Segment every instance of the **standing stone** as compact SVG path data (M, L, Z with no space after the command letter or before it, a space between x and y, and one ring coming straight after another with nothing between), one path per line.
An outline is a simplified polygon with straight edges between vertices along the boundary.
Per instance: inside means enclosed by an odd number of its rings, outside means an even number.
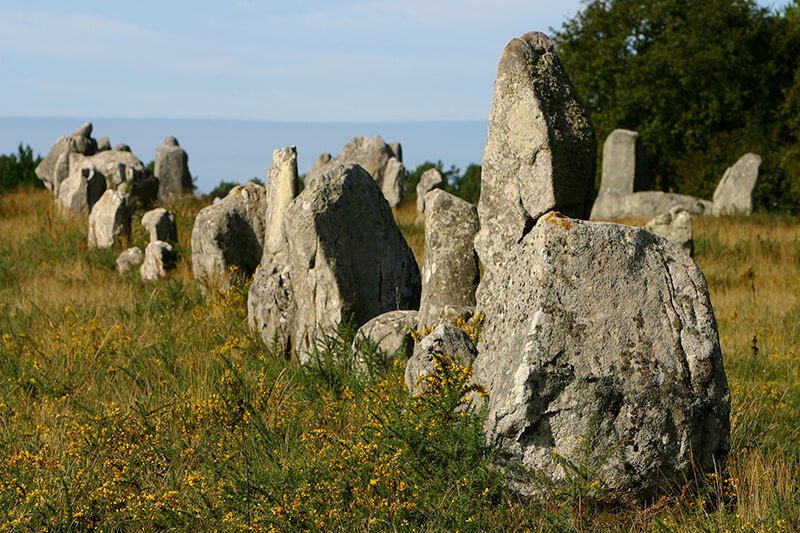
M590 220L616 220L630 218L647 220L674 208L683 209L694 215L706 215L711 213L713 206L712 202L687 195L658 191L641 191L630 194L602 194L597 197L590 216Z
M102 249L113 246L122 236L130 236L131 226L131 213L123 197L117 191L107 189L93 207L89 216L88 247Z
M282 233L282 226L285 213L288 206L297 195L298 190L297 152L295 146L274 150L272 166L267 175L266 194L266 233L264 241L264 255L265 259L285 248L285 240Z
M177 242L177 227L175 217L173 213L163 208L159 208L146 212L141 219L142 226L149 231L149 241L156 241Z
M68 176L70 172L69 163L69 154L76 154L90 155L96 153L97 145L95 140L91 138L92 124L87 122L75 130L72 134L58 139L46 157L37 165L35 172L47 189L51 190L55 194L59 193L61 184Z
M479 354L474 364L474 380L489 391L486 431L489 442L500 448L502 461L511 467L509 481L518 492L537 495L538 487L522 469L530 469L548 477L557 486L564 483L567 476L554 454L581 465L584 447L580 439L593 434L589 461L599 467L595 478L609 497L625 501L647 500L684 484L705 472L723 471L730 444L730 396L721 356L716 323L703 274L694 262L674 246L642 229L613 224L585 222L549 214L541 218L513 250L514 260L481 281L477 309L485 315Z
M421 176L416 188L417 197L416 202L417 212L421 214L425 213L425 197L428 192L436 189L441 188L445 185L440 172L436 168L432 168L425 171Z
M398 161L402 162L403 158L403 156L402 147L400 142L396 141L392 143L391 142L390 147L394 155L398 160Z
M139 247L131 247L122 252L116 261L117 267L120 275L123 275L130 271L134 268L142 264L144 257L144 253Z
M153 241L148 244L145 250L145 258L140 268L140 275L143 281L153 281L168 278L169 272L175 268L177 261L177 256L172 245L170 243L162 241Z
M471 365L478 355L478 351L469 335L460 328L447 324L440 324L428 336L424 337L414 349L413 354L406 364L405 377L406 385L412 393L419 393L425 390L424 377L438 372L435 358L436 354L446 357L450 362L465 366Z
M478 259L474 249L474 240L478 230L478 214L475 206L442 190L433 190L425 196L425 250L422 274L422 285L419 315L419 329L434 327L440 323L443 310L447 306L475 308L475 293L479 279Z
M319 176L324 172L331 166L330 162L332 158L331 154L327 152L322 152L317 158L312 165L312 166L307 175L307 177Z
M511 41L505 48L498 67L489 122L489 134L483 159L481 192L479 206L481 228L476 241L476 247L486 270L493 269L511 259L508 252L512 246L520 241L542 214L553 209L574 217L587 217L595 175L596 143L592 126L571 81L554 51L552 42L544 33L532 32Z
M418 318L418 312L414 310L397 310L384 313L373 318L360 327L354 339L353 346L355 361L355 370L367 376L372 371L390 368L394 361L405 361L412 355L414 347L414 340L410 332L416 329ZM373 348L377 348L373 353Z
M316 336L321 328L329 328L349 318L359 327L375 316L391 310L419 308L420 275L413 254L395 223L391 210L376 183L364 169L357 165L339 165L332 170L309 181L303 191L287 208L282 228L288 245L288 256L294 303L296 310L290 342L298 351L301 362L305 362L316 341ZM273 336L267 331L266 338Z
M748 215L752 212L754 201L755 189L759 175L759 169L762 159L757 154L748 153L743 156L732 166L726 170L713 195L713 215L730 215L741 214Z
M615 129L608 136L603 144L602 165L602 180L599 194L629 194L639 191L645 191L651 189L653 185L645 152L638 132L624 129Z
M392 157L387 163L384 172L381 187L383 194L390 206L394 207L400 204L405 197L406 193L406 182L408 178L408 173L406 169L399 159Z
M97 141L97 152L108 151L112 150L111 149L110 141L108 136L104 136L106 137L103 137Z
M188 165L188 155L179 145L175 137L167 136L163 145L157 148L153 175L159 180L159 201L165 202L179 195L192 193L194 187Z
M662 214L648 222L644 227L648 231L665 238L675 244L692 257L693 257L693 232L692 215L688 211L678 208L674 208L671 210Z
M88 168L73 168L70 172L69 177L60 184L57 202L64 209L71 211L83 213L89 213L94 205L100 198L106 190L106 180L104 176L90 167Z
M247 278L253 275L262 258L265 232L266 198L265 188L257 184L250 182L242 186L234 187L222 201L202 209L196 217L191 237L192 255L192 265L194 277L199 280L217 279L222 282L221 289L226 290L234 282L235 276L230 270L234 265L238 270L238 274Z
M71 173L79 172L84 169L90 169L105 178L107 188L116 189L122 185L142 181L145 176L146 170L144 165L136 156L129 152L106 150L90 156L85 156L78 154L70 154L69 159L69 167Z

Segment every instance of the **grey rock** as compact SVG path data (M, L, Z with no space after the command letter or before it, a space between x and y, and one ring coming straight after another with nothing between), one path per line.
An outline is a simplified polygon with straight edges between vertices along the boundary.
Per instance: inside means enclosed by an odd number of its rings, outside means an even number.
M406 193L406 182L408 178L408 172L402 163L397 158L393 157L388 161L384 170L381 188L383 194L390 206L394 207L400 204L405 197Z
M353 344L356 370L368 375L372 372L390 368L395 360L405 361L413 354L414 342L411 331L416 329L418 318L418 312L414 310L398 310L384 313L371 319L358 329Z
M145 213L142 217L141 221L142 225L149 233L149 241L154 241L177 242L177 226L175 217L173 213L163 208L157 208Z
M81 172L85 169L90 169L105 178L107 188L112 189L118 188L123 184L129 184L140 181L145 178L146 170L144 164L135 156L129 152L107 150L88 156L69 154L69 165L70 173Z
M192 194L194 187L188 165L188 155L178 144L177 140L169 135L165 140L163 145L157 148L153 174L159 181L159 200L165 202L184 194Z
M113 246L116 242L124 236L129 238L131 230L131 213L123 197L116 191L107 189L92 208L89 216L88 247L102 249Z
M144 253L139 247L131 247L122 252L116 261L117 267L120 275L124 275L136 267L141 265L144 259Z
M732 166L726 170L713 195L713 215L751 214L753 208L755 189L759 175L759 169L762 159L757 154L748 153L743 156Z
M61 184L68 176L70 172L69 163L69 154L77 154L90 155L96 152L96 142L90 137L92 129L91 123L85 123L69 135L58 139L46 157L37 165L35 172L47 189L51 190L55 194L59 193ZM64 155L67 159L61 159Z
M394 155L398 160L398 161L402 162L403 158L403 153L401 143L396 141L390 144L390 147Z
M131 152L131 150L130 146L124 143L120 143L114 147L115 152L116 151Z
M675 244L684 251L691 257L693 257L693 232L692 215L687 211L680 208L674 208L669 211L658 216L648 222L643 228L657 235L665 238Z
M396 224L389 206L375 182L364 169L357 165L339 165L333 170L307 181L305 190L287 207L282 230L286 238L293 295L296 310L290 344L297 349L301 360L306 360L316 341L316 335L320 328L329 328L350 317L358 327L376 316L390 310L418 308L420 289L419 272L413 255Z
M213 285L220 281L222 290L228 289L236 278L230 267L236 267L238 274L247 278L253 275L262 258L265 232L266 198L265 188L257 184L250 182L232 189L222 201L202 209L196 217L191 236L192 258L192 265L194 276L197 280L210 281Z
M140 269L140 275L143 281L154 281L168 278L170 271L174 270L177 262L177 256L172 245L170 243L162 241L153 241L148 244L145 250L145 257Z
M478 351L468 334L460 328L446 324L440 324L430 334L423 338L415 348L413 354L406 364L405 381L408 388L414 393L419 393L425 390L425 384L424 377L438 372L435 355L444 356L452 362L461 365L467 366L471 365L478 355Z
M579 464L583 460L584 438L593 433L590 458L599 468L595 478L610 497L625 501L650 499L707 472L723 471L730 444L730 397L721 356L716 323L703 274L694 262L673 244L642 229L606 223L593 223L559 217L551 213L544 217L509 251L512 258L502 269L487 270L478 289L478 310L485 315L479 354L474 363L474 381L488 389L487 440L501 450L501 461L512 468L508 483L521 494L540 494L523 469L532 469L549 478L557 486L565 482L565 473L553 453Z
M588 215L595 176L596 144L593 128L570 80L554 50L552 41L542 33L532 32L511 41L506 47L499 62L489 123L489 133L483 159L481 192L479 206L481 229L476 240L476 248L487 271L507 262L510 248L520 241L536 220L547 211L557 210L569 216L584 217Z
M312 166L307 175L307 177L319 176L320 175L331 167L330 163L332 159L331 153L326 152L322 152L317 158L312 165Z
M297 308L292 287L291 270L286 250L271 256L268 262L264 262L257 270L248 292L248 321L250 328L258 333L263 342L277 353L288 355L293 348L292 337L297 319Z
M288 206L298 193L297 151L295 146L274 150L272 166L267 175L266 194L266 232L264 242L264 259L261 264L266 264L270 259L272 255L285 249L285 239L282 232L282 226L285 212Z
M432 168L425 171L421 176L416 188L417 197L416 202L417 212L421 214L425 212L425 195L432 190L444 187L445 184L439 171L435 168Z
M645 191L652 188L653 182L646 156L639 134L633 130L617 129L611 132L606 139L603 146L602 163L602 180L599 194L629 194L639 191Z
M434 190L426 194L425 203L425 249L422 273L422 285L419 315L419 329L436 326L445 306L475 308L475 293L479 279L478 259L474 249L474 242L478 229L478 214L475 206L442 190Z
M97 141L97 152L111 150L111 147L109 137L105 136L106 137L103 137Z
M621 194L609 193L598 196L592 209L590 220L616 220L626 218L642 219L647 220L674 208L680 208L696 215L706 215L711 213L713 203L691 196L658 191L643 191L630 194Z
M106 180L104 176L92 168L78 168L70 171L69 177L60 184L57 203L65 210L83 213L89 213L94 205L100 198L106 190Z

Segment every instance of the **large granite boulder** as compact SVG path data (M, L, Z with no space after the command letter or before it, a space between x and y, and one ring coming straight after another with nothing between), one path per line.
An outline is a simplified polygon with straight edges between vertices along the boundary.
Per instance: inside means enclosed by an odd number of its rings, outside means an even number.
M285 270L291 282L284 308L275 314L283 314L285 338L280 338L277 330L265 328L261 330L262 339L276 339L284 349L290 347L296 349L301 362L307 361L316 343L319 330L331 328L344 320L351 320L358 326L387 311L399 309L416 309L419 304L420 282L419 272L412 253L396 225L390 208L376 183L364 169L357 165L337 165L334 169L308 180L305 188L286 209L282 226L287 248L284 268L275 268L279 277ZM279 295L271 300L279 300L287 287L274 283ZM250 308L251 314L259 310Z
M88 247L102 249L113 246L116 242L124 236L129 238L131 230L131 213L124 198L116 191L107 189L93 207L89 216L88 241Z
M374 372L390 368L394 361L405 361L413 354L414 342L411 332L416 329L419 313L415 310L397 310L384 313L371 319L358 329L353 342L353 347L355 362L354 366L355 370L367 375Z
M407 170L402 164L402 150L397 142L397 146L387 144L379 135L373 138L365 137L354 137L343 148L339 155L333 158L328 153L322 153L316 160L308 174L308 178L312 178L332 169L337 165L344 164L357 164L364 168L378 184L391 207L398 205L405 196L406 192L405 182L408 176Z
M188 155L179 145L177 139L172 136L167 136L163 144L157 148L153 173L159 182L159 188L158 197L160 202L166 202L183 194L192 194L194 187L188 165Z
M480 352L474 364L474 380L489 390L486 430L488 441L501 449L501 460L511 467L509 482L521 493L538 494L525 469L542 473L558 486L567 478L558 456L578 464L584 461L585 442L591 436L589 463L598 468L596 478L603 490L618 500L647 500L703 474L723 470L730 445L730 395L722 362L715 318L702 272L690 258L671 243L640 228L567 219L551 213L539 219L531 231L509 250L509 262L501 269L487 270L478 290L478 310L485 315Z
M57 203L65 210L80 213L89 213L106 190L107 184L105 176L90 167L74 168L70 171L69 177L60 183L58 192Z
M537 218L553 209L574 217L588 217L595 176L596 143L592 126L571 81L554 51L552 41L542 33L532 32L511 41L504 50L498 68L489 123L489 133L483 159L481 192L479 206L481 229L475 242L485 268L489 269L508 261L507 249L522 239Z
M76 129L72 134L58 139L47 155L36 167L35 172L44 185L55 194L59 193L61 184L69 175L69 158L70 154L92 155L97 151L97 143L91 136L92 124L87 122Z
M425 195L432 190L442 188L445 184L439 171L435 168L432 168L425 171L421 176L416 188L416 195L417 193L416 204L417 212L422 215L425 211Z
M148 231L150 242L154 241L177 242L177 226L175 216L173 213L163 208L157 208L147 212L142 216L141 223L144 228Z
M113 150L105 150L89 156L78 154L69 154L69 161L70 175L88 168L105 177L107 189L119 189L122 194L127 193L127 189L135 182L140 182L146 178L146 169L143 163L134 155L130 152Z
M143 281L154 281L168 278L171 271L176 267L177 259L177 255L172 245L163 241L153 241L148 244L145 250L145 255L144 260L140 267L140 275Z
M648 222L644 228L653 233L667 239L675 244L693 258L693 230L692 215L688 211L678 208L674 208L669 211L658 216Z
M210 281L214 284L220 283L220 289L225 290L231 286L237 275L248 278L254 274L262 258L265 232L266 200L266 189L260 185L251 182L233 188L223 200L201 210L196 217L191 237L193 275L197 280Z
M419 342L414 349L413 353L407 362L404 376L407 387L414 393L419 393L425 390L425 377L441 372L440 363L435 358L443 356L447 358L449 362L464 366L471 366L478 355L478 351L469 335L461 329L455 326L447 324L441 324Z
M422 273L422 285L419 315L419 329L434 327L440 323L443 310L447 306L475 308L475 293L479 279L478 259L474 249L474 242L478 229L478 214L475 206L442 190L433 190L425 196L425 249Z
M757 154L748 153L743 156L732 166L726 170L713 195L713 215L719 215L750 214L753 209L755 189L759 175L759 169L762 159Z

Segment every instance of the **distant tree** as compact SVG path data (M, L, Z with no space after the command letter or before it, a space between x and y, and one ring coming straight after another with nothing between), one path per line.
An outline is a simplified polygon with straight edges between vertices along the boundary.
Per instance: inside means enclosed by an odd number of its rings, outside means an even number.
M18 149L17 154L4 155L0 155L0 192L21 186L43 187L43 185L35 173L35 169L42 159L38 154L35 158L30 146L24 146L20 143Z
M480 196L481 184L481 165L474 164L470 164L464 174L457 182L457 187L453 194L473 204L477 204Z
M208 196L211 198L218 197L223 198L235 187L239 185L239 183L228 181L223 180L213 189L209 192Z

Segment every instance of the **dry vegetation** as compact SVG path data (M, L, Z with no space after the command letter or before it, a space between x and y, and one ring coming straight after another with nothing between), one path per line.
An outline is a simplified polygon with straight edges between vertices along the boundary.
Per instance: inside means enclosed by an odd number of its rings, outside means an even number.
M307 369L275 356L247 331L244 285L224 295L202 295L191 277L189 238L197 203L174 206L179 218L179 269L169 282L143 284L135 272L121 279L115 270L115 253L86 250L86 217L62 218L46 191L22 191L0 195L0 531L157 531L314 531L443 531L796 531L800 520L800 221L794 218L696 219L697 262L706 274L719 325L725 366L733 396L733 443L728 472L675 490L674 494L640 508L615 508L607 505L593 480L574 477L571 486L541 503L519 501L503 490L480 438L480 414L459 410L469 369L454 367L421 398L406 394L399 367L365 381L353 378L342 355L352 331L345 327L331 334ZM424 235L411 207L395 213L420 263ZM139 226L131 241L142 246L147 238Z

